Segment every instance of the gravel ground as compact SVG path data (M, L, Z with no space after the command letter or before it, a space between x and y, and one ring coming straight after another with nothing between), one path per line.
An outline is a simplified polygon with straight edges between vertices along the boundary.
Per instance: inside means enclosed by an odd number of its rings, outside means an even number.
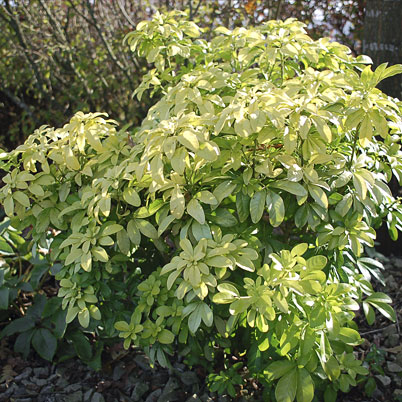
M229 397L217 395L209 392L205 385L205 377L202 370L191 370L183 364L177 362L171 370L150 368L146 356L137 351L122 354L108 363L102 372L95 372L85 366L77 359L57 364L51 364L34 355L27 362L11 351L12 347L3 339L0 344L0 402L29 402L33 401L44 402L127 402L131 401L158 402L202 402L213 401L222 402L234 400ZM385 292L393 298L398 320L394 325L378 316L375 324L371 327L358 318L361 335L366 341L355 350L369 363L371 377L375 380L376 388L370 398L365 394L364 383L347 394L339 395L338 401L349 402L377 402L402 401L402 356L401 329L399 324L402 320L402 258L385 258L385 272L386 286L377 285L376 290ZM236 401L259 401L258 391L253 388L250 381L250 386L243 389Z

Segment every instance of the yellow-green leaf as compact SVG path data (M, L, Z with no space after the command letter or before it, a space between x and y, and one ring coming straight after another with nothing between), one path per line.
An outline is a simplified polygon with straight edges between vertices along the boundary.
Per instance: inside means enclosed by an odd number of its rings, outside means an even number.
M109 236L114 234L118 232L123 229L123 226L118 224L113 224L106 226L102 233L103 236Z
M180 219L182 216L184 212L185 208L185 200L179 186L176 186L172 193L170 201L170 209L171 213L176 219Z
M275 389L275 395L277 402L292 402L296 396L298 375L297 377L297 370L298 369L294 368L283 376L278 382Z
M90 317L89 310L86 308L85 308L78 313L78 318L79 322L82 327L87 328L89 325Z
M13 198L25 207L29 208L30 206L30 201L28 196L24 193L20 191L15 191L13 194Z
M147 237L154 239L158 238L158 233L154 226L148 221L144 219L136 219L136 225L141 233Z
M255 193L251 199L250 204L250 213L251 219L253 223L258 223L261 219L264 211L266 199L266 191L264 190L260 190Z
M299 368L297 371L297 390L296 394L297 402L311 402L314 397L314 383L308 371L304 368Z
M187 212L202 225L205 223L205 214L203 209L198 200L194 199L191 199L187 206Z
M197 152L199 148L199 143L198 139L196 135L193 131L188 130L184 130L177 138L179 142L187 148L194 152Z
M105 249L101 247L97 246L98 247L93 247L91 250L92 255L97 261L106 262L109 260L109 257Z
M132 188L127 187L124 191L123 194L123 199L128 203L133 206L138 207L141 205L141 200L137 192Z

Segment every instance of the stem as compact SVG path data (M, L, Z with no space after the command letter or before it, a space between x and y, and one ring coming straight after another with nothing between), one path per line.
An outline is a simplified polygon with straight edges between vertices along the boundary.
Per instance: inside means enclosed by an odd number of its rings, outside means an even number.
M352 150L352 152L350 160L348 164L348 168L350 169L353 163L353 161L356 151L358 136L358 134L360 126L361 123L360 122L358 126L357 126L355 134L354 139Z
M252 158L252 163L253 177L255 173L255 158L257 147L257 140L254 140L254 146Z

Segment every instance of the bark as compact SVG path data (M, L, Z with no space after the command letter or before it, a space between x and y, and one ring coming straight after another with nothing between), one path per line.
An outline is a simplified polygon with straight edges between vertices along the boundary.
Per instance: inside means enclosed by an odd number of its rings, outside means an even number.
M402 63L402 0L367 0L364 28L363 52L371 57L375 67L387 61L390 65ZM402 76L398 75L384 80L379 86L380 89L390 96L402 99Z
M368 55L373 59L374 68L383 63L388 62L390 65L402 63L402 0L367 0L364 27L363 53ZM380 245L377 249L385 255L402 255L402 236L400 235L397 242L391 241L386 225L384 223L381 228L377 231L377 240ZM396 75L381 82L378 86L383 92L390 96L402 99L402 75ZM401 196L401 188L394 177L389 184L394 196Z

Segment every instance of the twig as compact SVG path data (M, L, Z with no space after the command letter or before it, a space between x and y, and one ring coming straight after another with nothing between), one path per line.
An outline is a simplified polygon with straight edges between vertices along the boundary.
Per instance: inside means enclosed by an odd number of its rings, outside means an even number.
M134 90L131 77L130 76L127 72L127 70L120 62L116 57L112 49L106 39L102 31L98 25L90 0L87 0L86 3L89 14L91 17L93 22L92 23L106 49L106 50L114 64L121 70L128 80L131 89ZM88 20L85 16L84 18L88 21Z
M117 0L117 4L123 15L129 24L134 28L136 28L136 26L135 24L130 17L127 12L125 8L121 3L121 0Z
M28 105L17 96L13 94L6 88L2 88L1 91L2 92L15 104L20 108L26 111L29 116L36 122L36 120L33 114Z
M37 86L39 92L44 96L45 94L43 90L45 84L43 79L35 62L30 55L30 50L28 47L27 42L23 33L22 30L19 19L14 15L8 0L5 1L5 6L0 6L3 10L9 17L9 19L5 18L7 17L0 12L0 17L4 19L6 23L7 23L11 26L15 33L19 42L23 49L23 54L32 68L34 75L36 79L35 85Z
M373 330L361 333L360 335L363 336L367 335L381 332L388 328L393 327L391 326L395 324L391 324L387 326L388 327Z
M282 0L279 0L278 3L276 10L275 17L276 20L278 20L280 15L282 3Z

